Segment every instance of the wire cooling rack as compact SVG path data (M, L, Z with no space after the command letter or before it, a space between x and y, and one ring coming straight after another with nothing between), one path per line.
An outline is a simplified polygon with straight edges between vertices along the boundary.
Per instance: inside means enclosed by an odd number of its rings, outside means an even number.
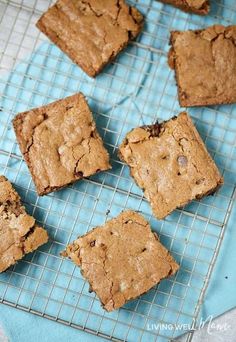
M115 340L142 341L161 341L173 339L187 331L178 326L175 330L175 324L184 324L190 329L196 327L200 307L220 246L231 210L235 193L236 153L235 149L236 129L236 106L205 107L188 110L225 179L225 184L217 194L192 203L181 210L177 210L164 220L158 221L153 217L150 208L141 191L130 178L128 168L117 159L117 147L130 129L141 124L152 124L157 118L167 119L180 111L176 97L176 88L173 73L167 66L167 57L169 33L171 29L193 29L217 23L228 25L236 22L236 4L230 0L212 1L212 10L210 16L202 17L186 14L173 8L151 0L130 1L144 14L146 23L142 34L99 76L94 80L88 77L36 29L35 21L51 2L46 0L30 0L8 1L0 0L0 172L8 177L17 188L28 210L48 231L51 238L49 243L30 255L0 276L0 302L94 334ZM94 293L88 293L88 286L73 263L58 256L66 244L93 227L104 223L106 219L116 216L125 208L139 210L150 222L153 228L160 236L162 242L182 266L174 277L164 281L139 298L127 304L121 309L112 313L105 313ZM39 106L79 91L86 95L101 135L110 153L113 169L79 182L59 192L42 197L38 197L25 163L22 159L10 122L16 113L30 108ZM186 337L186 341L191 341L191 331Z

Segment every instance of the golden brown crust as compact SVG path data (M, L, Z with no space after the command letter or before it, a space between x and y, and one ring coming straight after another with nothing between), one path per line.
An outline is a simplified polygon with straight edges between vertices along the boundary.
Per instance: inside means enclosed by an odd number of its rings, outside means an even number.
M109 156L103 145L102 140L98 133L91 113L83 95L80 93L42 107L18 114L13 121L13 125L15 130L17 139L22 153L30 170L39 195L43 195L60 189L82 178L110 168L109 160Z
M207 0L157 0L164 3L172 5L188 13L194 13L200 15L206 15L209 13L210 9L209 1Z
M172 275L177 271L179 267L165 247L161 245L155 233L152 232L148 223L141 215L133 211L125 211L115 218L106 222L104 226L95 228L84 236L80 237L71 244L67 246L66 251L61 254L69 257L81 268L81 272L85 278L89 281L91 289L96 292L104 307L107 311L111 311L120 307L127 301L136 297L146 292L164 278Z
M208 194L215 192L219 186L223 184L223 179L218 170L214 162L208 153L202 140L188 115L184 112L164 123L143 127L136 128L129 132L119 149L120 158L128 164L132 175L137 183L144 191L146 198L150 201L153 211L157 218L162 219L178 207L182 207L190 201L196 198L200 198Z
M105 65L115 58L119 52L125 48L130 39L135 39L143 27L143 16L133 7L128 6L123 0L58 0L55 5L50 8L42 16L37 23L37 27L53 42L90 76L94 77L103 69Z
M235 73L236 67L236 26L231 26L225 27L221 25L216 25L202 30L190 31L175 31L171 32L171 37L170 41L171 47L169 55L169 64L175 71L176 80L178 88L179 102L182 107L224 104L236 103L236 77Z
M0 176L0 273L4 271L19 260L23 258L25 254L29 253L35 250L40 246L48 241L48 236L46 230L36 225L34 218L26 213L25 209L22 205L19 196L10 183L4 176Z

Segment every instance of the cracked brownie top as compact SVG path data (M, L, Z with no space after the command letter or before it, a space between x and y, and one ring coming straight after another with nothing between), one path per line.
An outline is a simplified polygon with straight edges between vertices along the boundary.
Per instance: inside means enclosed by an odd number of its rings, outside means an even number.
M46 231L42 228L36 225L34 218L26 213L24 206L22 206L19 195L13 188L11 184L4 176L0 176L0 273L4 271L9 267L14 264L26 254L33 251L48 241L48 236Z
M18 114L13 121L17 139L22 153L27 163L30 170L39 195L43 195L55 190L59 189L83 177L87 177L100 171L109 169L110 167L108 154L103 145L102 140L97 132L94 120L84 97L81 93L74 95L42 107Z
M148 223L140 214L132 211L127 211L122 213L117 217L110 220L103 226L97 227L85 235L80 237L67 247L63 255L72 259L76 264L80 266L82 275L89 281L91 290L96 292L104 307L107 311L111 311L120 307L127 301L136 297L144 293L156 284L162 279L175 273L179 267L172 257L162 244L160 243L156 234L152 232Z
M171 33L171 38L170 42L172 46L169 55L169 63L171 67L175 69L180 104L184 107L233 103L236 102L236 26L232 26L226 27L217 25L202 30L179 32L181 31L175 31Z
M143 16L133 7L128 6L123 0L58 0L55 5L50 8L42 16L37 23L37 27L44 33L57 45L77 64L90 76L96 76L108 62L115 58L118 53L127 45L130 39L134 39L141 30L143 23Z
M208 14L210 9L209 2L208 0L158 0L161 1L161 2L170 4L184 11L188 12L192 12L196 14L203 15L204 15Z
M198 198L213 192L223 183L223 179L220 174L214 162L208 153L202 141L189 116L184 112L168 121L158 124L136 128L129 132L119 149L120 156L129 166L131 170L131 174L139 186L144 189L145 196L150 201L153 211L157 218L163 218L176 208L183 206L193 199Z

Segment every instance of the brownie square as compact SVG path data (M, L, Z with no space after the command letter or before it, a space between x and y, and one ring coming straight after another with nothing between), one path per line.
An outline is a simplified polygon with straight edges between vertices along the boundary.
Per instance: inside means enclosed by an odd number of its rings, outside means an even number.
M61 254L72 259L75 264L80 266L82 274L89 283L91 290L95 292L99 298L103 306L108 312L117 309L123 305L129 300L133 299L146 292L155 285L162 279L172 275L177 271L179 267L167 250L159 241L157 235L151 231L150 226L143 216L133 211L125 211L118 216L106 222L105 225L95 228L84 236L80 237L71 244L67 246L66 251Z
M44 195L50 192L58 190L84 177L88 177L100 171L110 169L109 158L108 154L98 133L90 110L83 95L80 93L41 107L18 114L13 121L16 136L22 153L28 166L37 189L38 195Z
M169 64L175 71L176 79L178 87L179 102L182 107L200 106L207 105L227 104L236 102L236 26L225 27L220 25L216 25L205 29L193 31L190 30L185 32L175 31L171 33L170 43L172 47L169 54Z
M31 216L27 214L24 207L21 203L20 197L11 184L4 176L0 176L0 273L4 271L19 260L23 258L25 254L29 253L35 250L40 246L48 241L48 236L46 231L35 223L35 219Z
M135 8L128 5L122 0L89 0L85 1L79 0L58 0L55 5L50 8L42 16L37 23L37 27L54 43L90 76L94 77L112 60L116 57L118 53L126 47L129 41L137 37L143 26L143 16Z
M136 128L129 132L119 149L120 158L128 164L132 175L137 183L144 191L145 196L151 204L154 214L157 218L162 219L178 207L182 207L190 201L194 199L199 199L204 196L214 192L223 183L223 179L220 174L214 162L207 151L203 142L187 113L184 112L168 121L158 124Z
M209 1L207 0L157 0L162 2L164 2L163 3L172 5L184 11L189 13L193 13L201 15L205 15L209 13L210 8Z

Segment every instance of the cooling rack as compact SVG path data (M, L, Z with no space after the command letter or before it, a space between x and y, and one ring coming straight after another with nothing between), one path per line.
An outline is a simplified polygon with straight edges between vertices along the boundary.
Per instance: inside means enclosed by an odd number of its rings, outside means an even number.
M142 34L95 80L88 77L36 29L35 23L40 14L48 8L50 0L30 0L8 1L0 0L0 173L5 174L14 184L20 194L27 209L49 232L50 242L25 258L16 265L0 276L0 302L93 334L114 340L141 341L164 341L174 339L189 330L184 340L191 341L192 330L197 326L200 308L221 244L235 197L236 149L236 107L232 105L199 108L188 110L211 154L225 178L225 183L218 193L199 201L194 201L183 209L174 212L161 222L155 219L143 194L130 177L128 169L117 157L117 147L130 129L141 124L149 124L159 119L167 119L181 111L176 98L176 89L173 73L167 66L167 58L169 33L171 29L193 29L217 23L228 25L236 22L236 4L230 0L212 1L212 10L209 16L203 17L187 14L152 0L129 1L145 15L145 26ZM160 236L161 241L181 265L180 269L174 277L164 281L139 298L127 304L118 311L107 313L102 309L96 296L88 291L88 285L81 276L79 270L69 261L58 256L66 244L93 227L120 213L125 208L139 210L150 222L152 227ZM22 159L11 125L11 120L17 112L48 103L81 90L86 96L95 118L100 133L111 156L112 170L81 181L59 192L42 197L38 197L25 163ZM185 325L183 330L180 324Z

